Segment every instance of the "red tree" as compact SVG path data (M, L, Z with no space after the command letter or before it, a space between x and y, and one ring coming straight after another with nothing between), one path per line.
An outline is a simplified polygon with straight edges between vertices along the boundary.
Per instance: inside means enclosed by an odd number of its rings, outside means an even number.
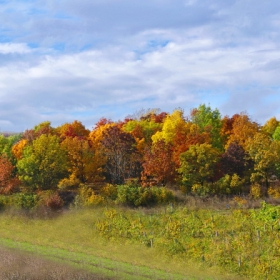
M13 176L14 167L8 159L7 157L1 156L0 159L0 193L5 194L11 193L18 187L20 182L17 178Z
M174 182L175 178L176 170L175 164L172 159L173 153L173 149L172 144L169 143L167 144L162 140L155 142L151 149L147 148L144 155L144 159L142 177L142 182L143 186L156 185L163 185Z

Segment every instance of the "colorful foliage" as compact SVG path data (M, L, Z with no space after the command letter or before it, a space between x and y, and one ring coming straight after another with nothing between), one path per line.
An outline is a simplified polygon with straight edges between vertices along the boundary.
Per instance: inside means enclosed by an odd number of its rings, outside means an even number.
M0 159L0 193L3 194L8 194L14 192L17 188L19 186L20 182L17 177L14 176L14 167L7 157L5 156L1 156Z
M114 122L110 119L102 118L98 121L91 132L78 120L54 128L49 121L42 122L21 134L9 136L0 135L0 155L7 157L10 163L4 162L2 169L4 175L6 167L12 173L8 180L14 184L4 183L11 192L16 189L17 182L22 181L22 190L31 192L39 190L78 189L80 184L94 185L98 192L106 183L113 184L123 184L132 178L144 187L167 185L177 187L182 187L188 192L211 195L229 195L241 192L249 195L251 183L256 183L260 184L266 196L268 188L271 195L280 175L280 127L279 122L275 117L271 118L262 126L255 122L245 113L222 117L218 109L213 109L203 104L191 111L189 117L185 117L183 109L176 109L170 115L157 109L142 110L136 114L126 118L122 121Z
M159 140L152 145L152 147L148 147L146 148L143 160L143 170L141 179L142 179L143 186L161 185L165 185L169 183L173 183L176 175L175 164L173 161L172 156L173 151L171 143L166 143L162 140Z
M17 166L19 178L24 184L32 190L39 189L53 189L57 188L58 182L67 175L68 164L67 160L66 151L60 147L59 138L54 135L42 134L39 138L35 139L32 143L24 148L23 153L23 157L17 162Z

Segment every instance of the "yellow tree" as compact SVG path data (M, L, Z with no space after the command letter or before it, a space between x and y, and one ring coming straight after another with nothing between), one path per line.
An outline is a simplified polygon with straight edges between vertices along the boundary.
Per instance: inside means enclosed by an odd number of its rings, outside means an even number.
M156 134L152 136L153 144L159 141L164 141L165 143L173 146L173 154L172 159L175 163L178 168L180 164L180 154L188 150L189 146L197 144L209 143L211 139L209 133L205 132L201 132L198 125L188 121L188 123L184 118L182 110L175 110L172 114L167 116L164 120L162 130L157 132Z
M163 126L161 131L157 131L152 137L152 139L154 143L158 141L162 140L166 143L170 143L172 144L176 135L177 131L185 131L186 123L186 122L183 115L183 111L181 110L174 110L174 111L171 115L167 115L163 123Z
M261 132L255 134L253 138L249 139L247 143L247 150L251 159L253 160L254 164L254 169L250 179L254 182L259 181L264 181L267 188L269 184L268 180L271 175L277 175L278 171L280 159L280 141L272 141L271 137Z
M270 118L261 128L261 131L268 134L271 138L274 133L279 124L279 121L274 117Z
M90 141L92 142L95 147L99 147L101 150L101 142L104 137L104 130L105 132L108 128L116 126L117 124L108 119L102 118L96 125L94 129L90 132L89 137Z

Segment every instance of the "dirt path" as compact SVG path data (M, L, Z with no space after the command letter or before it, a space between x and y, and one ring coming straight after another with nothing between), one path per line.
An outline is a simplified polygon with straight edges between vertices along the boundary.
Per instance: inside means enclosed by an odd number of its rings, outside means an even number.
M70 266L58 263L35 256L30 253L21 252L17 250L0 247L0 280L64 280L69 280L67 279L76 280L102 280L109 279L76 269Z

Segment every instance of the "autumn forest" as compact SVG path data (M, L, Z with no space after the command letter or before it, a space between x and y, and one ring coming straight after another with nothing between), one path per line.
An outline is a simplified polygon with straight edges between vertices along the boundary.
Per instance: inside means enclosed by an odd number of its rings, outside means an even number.
M183 110L179 109L170 114L156 110L149 110L140 112L121 121L115 122L102 117L91 131L78 121L67 123L55 128L47 121L39 124L23 133L6 137L1 134L0 143L0 192L6 195L19 192L39 194L45 191L51 191L55 197L57 192L63 190L77 190L81 187L94 189L99 193L99 189L106 185L123 185L128 182L145 188L165 186L171 188L179 189L183 192L201 196L247 194L254 198L270 195L276 197L280 197L280 187L277 182L280 174L280 122L274 117L269 120L262 126L255 122L245 113L222 117L218 109L212 110L209 106L201 105L191 111L189 116L185 116Z

